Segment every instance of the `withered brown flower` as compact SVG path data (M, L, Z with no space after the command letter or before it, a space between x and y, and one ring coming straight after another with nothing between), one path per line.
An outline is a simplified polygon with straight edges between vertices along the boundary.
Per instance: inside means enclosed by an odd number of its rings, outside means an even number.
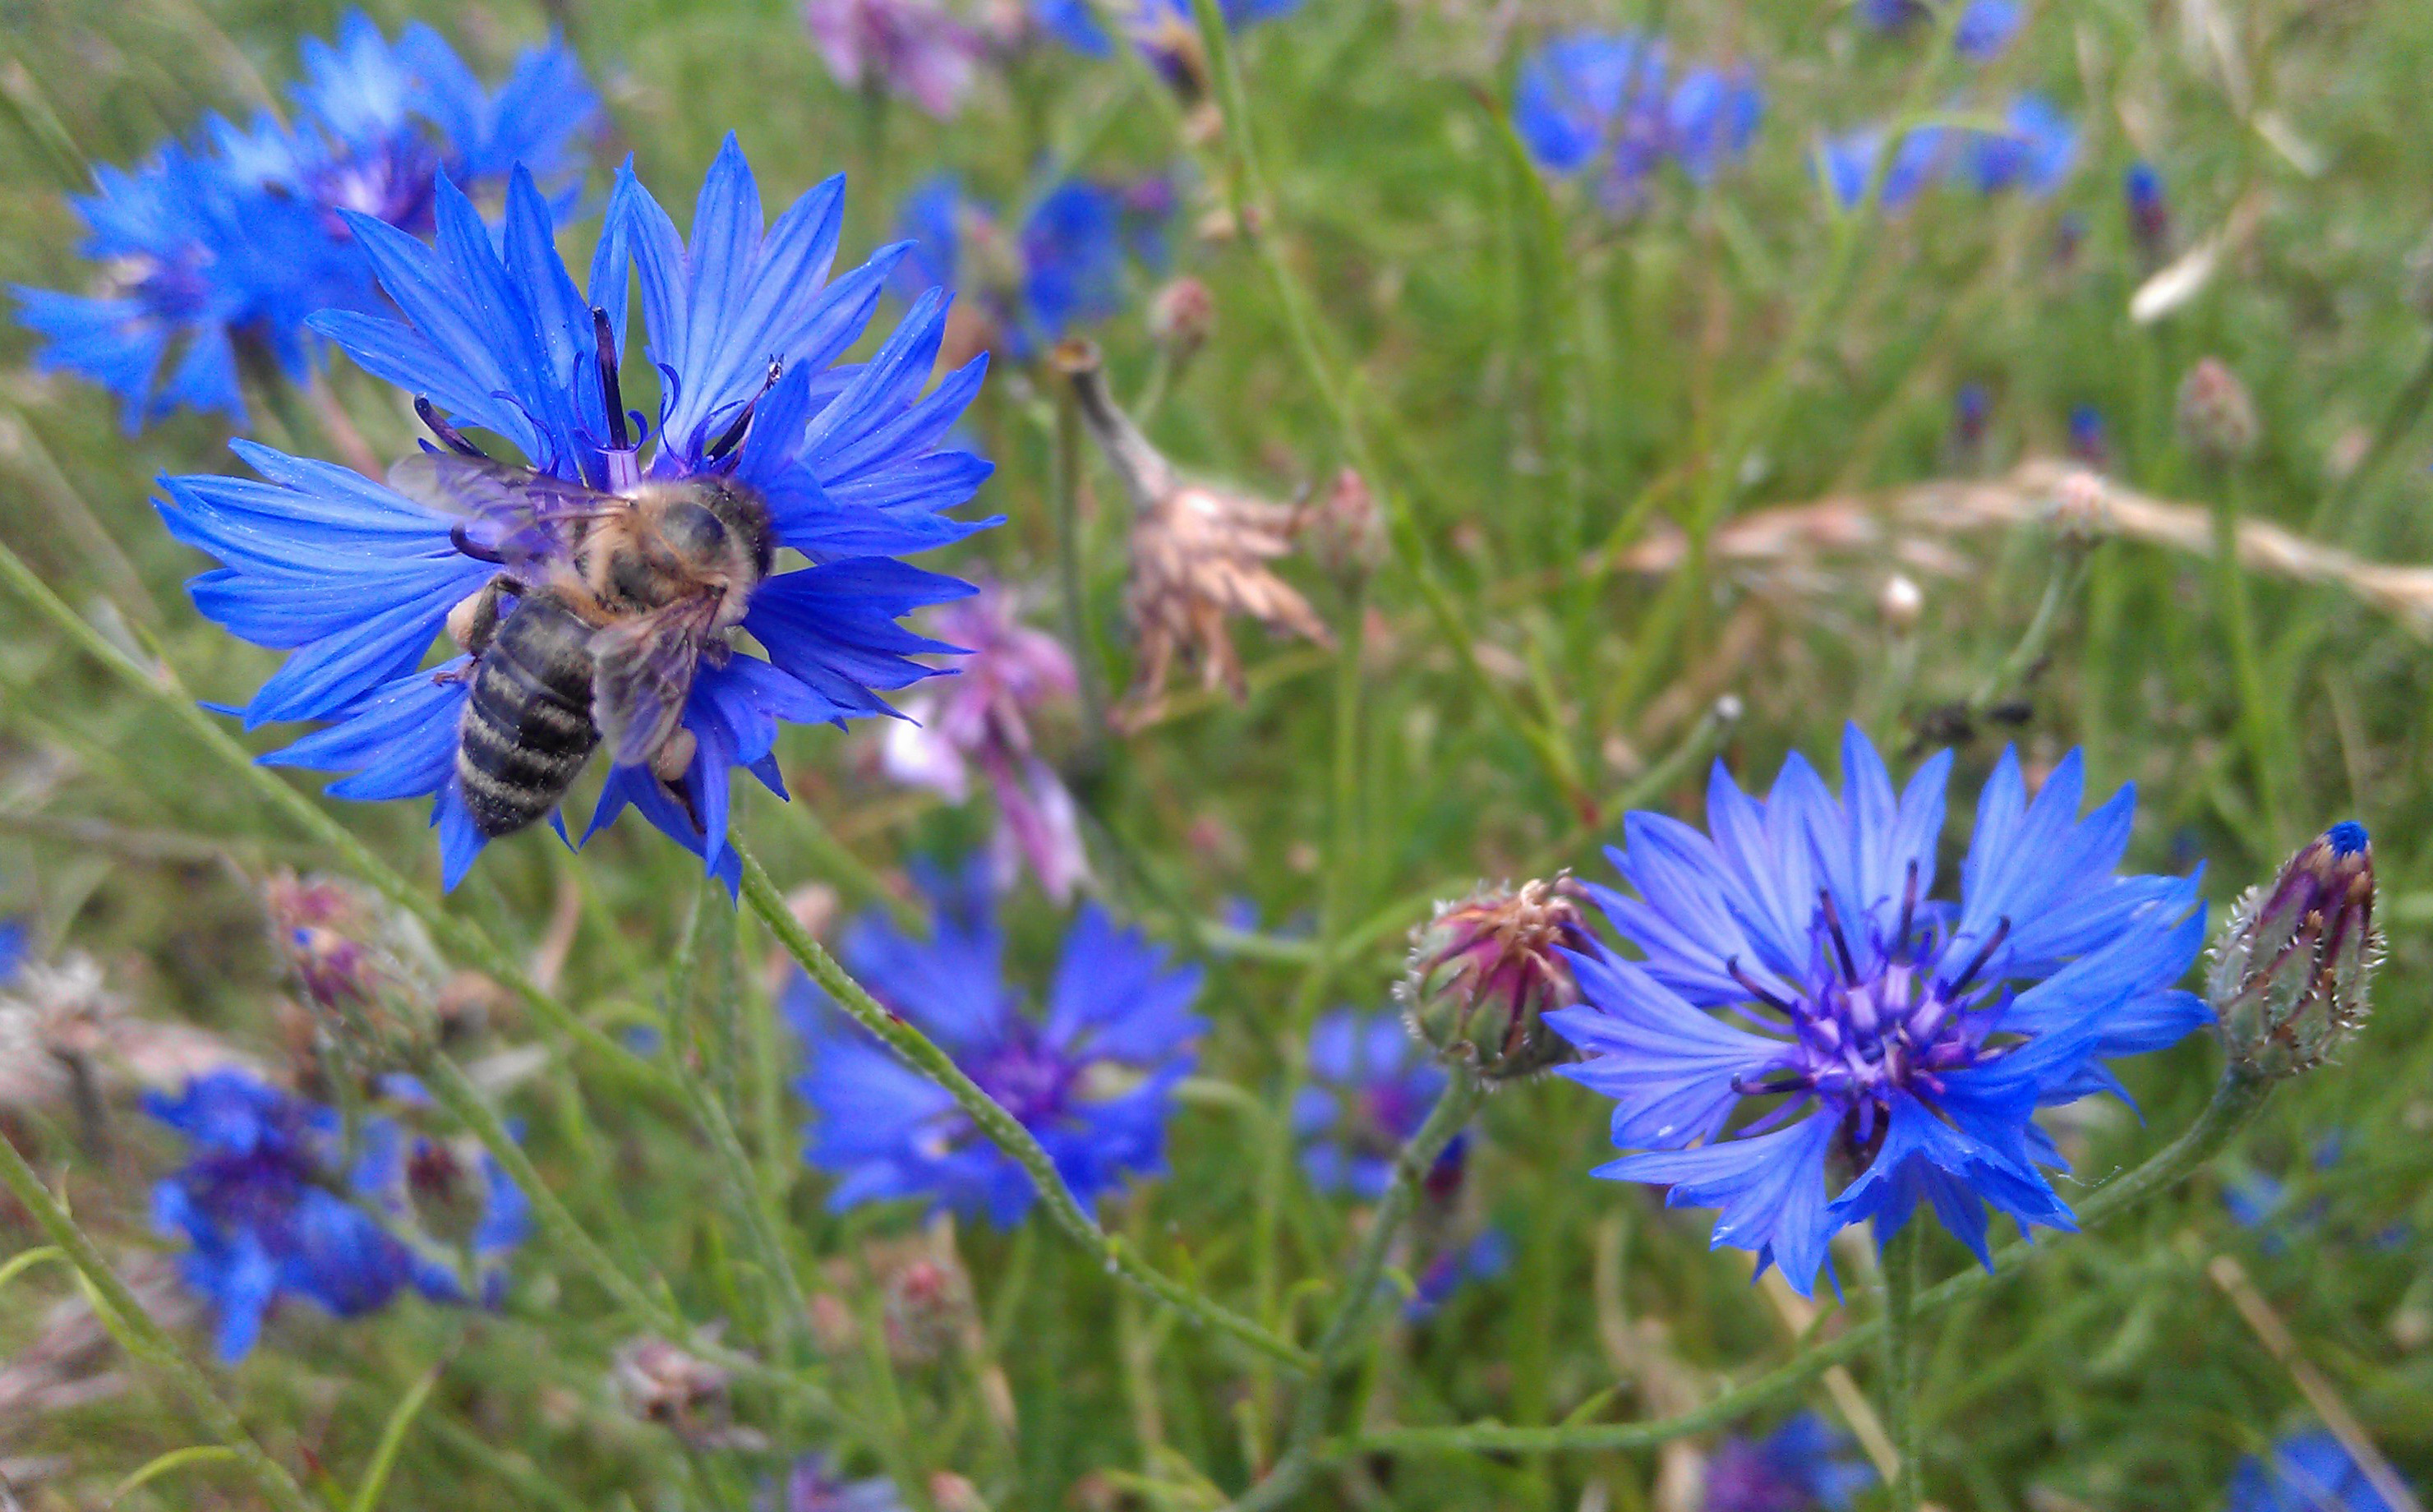
M1178 655L1199 666L1205 687L1224 686L1237 701L1248 696L1244 670L1229 633L1228 619L1240 614L1333 649L1334 636L1302 595L1267 566L1291 550L1297 513L1289 507L1187 479L1151 445L1106 390L1098 349L1087 341L1068 340L1055 348L1054 363L1071 381L1083 420L1131 497L1134 508L1126 603L1137 637L1138 658L1132 688L1111 718L1119 729L1132 732L1155 721L1164 710L1165 683Z

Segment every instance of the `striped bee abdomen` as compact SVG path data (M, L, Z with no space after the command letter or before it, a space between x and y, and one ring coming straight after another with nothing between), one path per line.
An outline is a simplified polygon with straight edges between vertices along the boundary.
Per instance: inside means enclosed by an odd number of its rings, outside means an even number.
M468 811L481 834L493 839L521 829L551 811L601 739L591 718L593 664L589 650L593 628L544 590L519 599L476 663L469 696L461 715L456 770Z

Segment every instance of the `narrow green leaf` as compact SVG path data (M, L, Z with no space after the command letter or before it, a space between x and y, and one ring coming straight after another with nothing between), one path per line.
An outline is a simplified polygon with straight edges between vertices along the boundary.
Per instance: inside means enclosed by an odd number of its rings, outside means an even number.
M46 1261L67 1259L65 1252L55 1246L38 1246L20 1252L0 1265L0 1289L4 1289L18 1277L37 1265Z
M421 1375L390 1413L371 1460L349 1506L349 1512L374 1512L413 1423L430 1398L443 1372L444 1364L434 1364Z
M240 1458L235 1451L225 1446L213 1444L192 1446L167 1453L154 1459L123 1480L110 1494L109 1500L112 1504L155 1479L193 1465L231 1461Z

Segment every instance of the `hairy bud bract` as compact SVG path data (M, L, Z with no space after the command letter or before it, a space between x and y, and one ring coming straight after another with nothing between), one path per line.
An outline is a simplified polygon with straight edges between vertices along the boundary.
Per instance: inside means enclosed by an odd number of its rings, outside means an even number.
M2252 889L2238 903L2215 951L2206 991L2232 1060L2254 1074L2277 1079L2307 1071L2328 1060L2368 1016L2368 984L2383 955L2383 938L2373 920L2374 886L2371 842L2363 825L2344 821L2296 852L2269 888Z

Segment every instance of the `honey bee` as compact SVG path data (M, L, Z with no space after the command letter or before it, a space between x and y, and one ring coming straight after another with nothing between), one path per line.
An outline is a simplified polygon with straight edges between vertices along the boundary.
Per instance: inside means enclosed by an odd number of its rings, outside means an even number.
M696 669L706 657L720 665L730 652L725 634L742 620L754 591L772 569L775 539L767 504L753 489L720 474L640 482L620 492L605 492L465 450L425 452L396 464L388 481L400 494L460 518L451 535L459 551L502 569L449 613L447 631L473 660L459 724L455 770L468 813L481 835L495 839L521 829L552 811L596 748L604 743L614 765L647 767L664 783L675 784L690 762L695 743L679 723Z

